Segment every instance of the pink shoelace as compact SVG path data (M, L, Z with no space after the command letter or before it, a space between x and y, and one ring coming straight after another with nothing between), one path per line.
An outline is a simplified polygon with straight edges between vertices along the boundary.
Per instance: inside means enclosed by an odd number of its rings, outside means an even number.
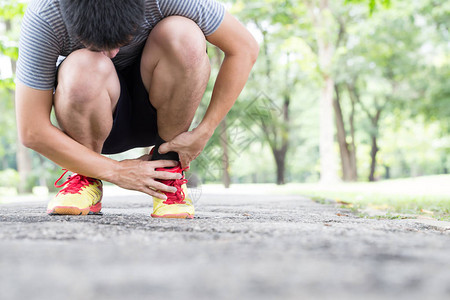
M60 188L69 183L66 188L62 189L59 193L66 194L74 194L76 193L81 194L81 189L86 186L87 186L92 183L93 183L94 179L78 174L75 173L71 175L67 178L65 182L59 185L57 184L63 177L68 171L67 169L62 169L66 171L55 181L54 186L58 188Z
M186 167L180 170L180 171L183 176L181 179L169 180L160 180L160 182L169 186L174 186L177 190L176 192L172 193L166 192L162 192L167 196L167 200L162 203L169 205L174 204L183 204L187 203L184 200L186 196L181 186L189 181L184 177L184 176L183 172L190 167Z

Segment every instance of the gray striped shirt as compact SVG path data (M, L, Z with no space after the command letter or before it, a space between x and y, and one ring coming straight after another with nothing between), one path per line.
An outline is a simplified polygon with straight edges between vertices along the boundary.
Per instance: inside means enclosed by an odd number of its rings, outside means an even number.
M59 0L32 0L27 9L22 21L19 48L19 55L16 74L16 79L29 87L42 90L54 89L57 59L61 56L67 56L72 52L78 49L84 48L80 40L69 35L61 16ZM212 34L220 25L224 17L225 8L214 0L145 0L145 20L137 34L129 44L120 48L119 54L112 60L118 69L128 66L138 57L152 28L165 17L176 15L187 17L195 22L203 32L205 36Z

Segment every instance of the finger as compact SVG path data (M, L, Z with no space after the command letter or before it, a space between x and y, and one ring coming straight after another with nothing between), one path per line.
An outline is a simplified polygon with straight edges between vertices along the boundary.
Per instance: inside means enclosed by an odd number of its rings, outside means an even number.
M190 162L189 160L182 157L180 157L181 168L184 168L189 166Z
M166 180L170 180L181 179L182 175L179 173L173 173L165 171L155 171L154 179Z
M166 143L161 144L158 149L158 151L160 154L164 154L170 152L170 151L174 151L177 152L170 146L172 146L170 142L166 142Z
M178 161L170 160L155 160L153 161L149 161L153 168L158 168L173 167L177 166L179 163Z
M159 182L155 181L150 188L154 188L155 190L167 192L171 193L175 193L177 190L177 188L172 186L169 186Z
M185 168L187 163L185 162L187 161L181 160L180 161L181 167L182 169Z
M167 196L166 195L162 193L152 189L152 188L148 187L150 188L148 188L142 191L145 193L151 196L161 199L166 200L167 198Z
M138 158L137 159L137 160L148 161L149 161L151 157L149 154L145 154L143 155Z

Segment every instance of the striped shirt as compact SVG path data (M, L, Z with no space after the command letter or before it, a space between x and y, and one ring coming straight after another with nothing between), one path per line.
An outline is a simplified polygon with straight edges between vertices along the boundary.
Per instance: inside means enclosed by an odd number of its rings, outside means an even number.
M42 90L54 89L54 85L58 58L67 56L72 52L84 47L79 39L69 35L61 15L59 0L32 0L27 9L22 21L19 48L19 56L17 64L16 79L29 87ZM152 28L165 17L176 15L186 17L194 21L203 32L205 36L212 34L220 25L224 17L225 8L215 0L145 0L145 19L139 28L138 33L128 45L121 47L119 53L112 60L117 68L121 69L131 64L139 55Z

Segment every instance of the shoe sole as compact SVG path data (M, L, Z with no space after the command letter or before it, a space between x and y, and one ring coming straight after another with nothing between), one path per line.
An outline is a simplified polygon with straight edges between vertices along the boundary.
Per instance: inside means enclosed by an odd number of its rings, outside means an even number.
M78 208L78 207L58 206L46 212L50 215L87 215L89 212L89 208L83 209Z
M171 218L188 219L193 219L194 217L194 215L191 215L187 213L182 213L180 214L171 214L159 215L151 214L151 217L156 218Z
M47 210L47 214L52 215L93 215L91 214L98 215L102 215L101 211L100 213L101 207L101 202L98 203L88 208L81 209L77 207L65 206L57 206L50 210Z

